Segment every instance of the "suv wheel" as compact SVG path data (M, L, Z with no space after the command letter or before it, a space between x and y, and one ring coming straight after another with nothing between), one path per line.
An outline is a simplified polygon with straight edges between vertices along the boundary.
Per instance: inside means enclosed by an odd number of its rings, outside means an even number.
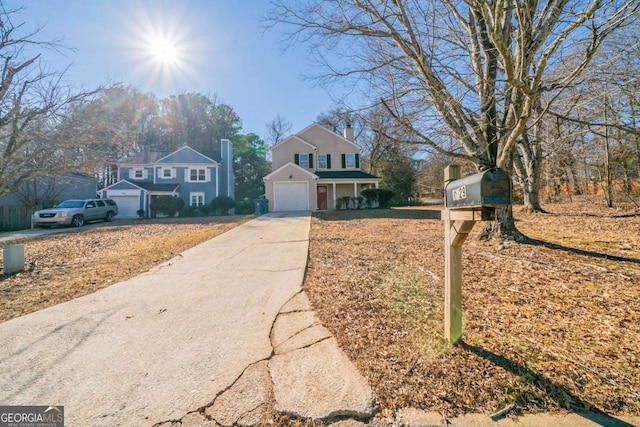
M74 227L82 227L84 224L84 220L82 216L83 215L75 215L72 219L71 225Z
M106 216L105 218L105 222L112 222L114 219L114 213L112 211L108 211Z

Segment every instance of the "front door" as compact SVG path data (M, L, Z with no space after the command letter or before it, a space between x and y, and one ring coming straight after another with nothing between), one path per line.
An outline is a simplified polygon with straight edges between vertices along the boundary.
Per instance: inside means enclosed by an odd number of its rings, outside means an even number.
M326 210L327 208L327 199L328 187L326 186L318 186L317 189L317 193L318 209L321 210Z

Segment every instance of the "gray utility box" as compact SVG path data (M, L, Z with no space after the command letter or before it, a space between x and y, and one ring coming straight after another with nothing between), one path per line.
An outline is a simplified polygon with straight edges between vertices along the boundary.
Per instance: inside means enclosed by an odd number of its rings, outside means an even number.
M510 191L510 179L506 172L498 168L494 168L486 171L471 175L449 182L445 188L445 207L451 209L458 209L488 207L502 207L511 204Z

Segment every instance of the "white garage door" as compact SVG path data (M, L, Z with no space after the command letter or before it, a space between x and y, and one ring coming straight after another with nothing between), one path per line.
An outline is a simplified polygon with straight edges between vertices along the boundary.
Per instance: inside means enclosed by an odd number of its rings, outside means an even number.
M309 205L308 182L274 182L274 205L272 209L278 211L304 211L309 210Z
M139 196L113 196L109 197L117 203L119 212L116 218L137 218L138 216L136 212L139 208Z

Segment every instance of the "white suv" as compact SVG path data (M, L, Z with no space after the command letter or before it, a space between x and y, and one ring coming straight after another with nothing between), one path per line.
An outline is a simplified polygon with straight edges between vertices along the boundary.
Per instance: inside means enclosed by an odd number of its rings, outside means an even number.
M110 223L118 213L118 208L116 202L110 199L73 199L71 200L66 200L53 208L36 211L32 217L32 223L33 227L49 227L57 225L70 225L76 227L82 227L86 221L103 220Z

